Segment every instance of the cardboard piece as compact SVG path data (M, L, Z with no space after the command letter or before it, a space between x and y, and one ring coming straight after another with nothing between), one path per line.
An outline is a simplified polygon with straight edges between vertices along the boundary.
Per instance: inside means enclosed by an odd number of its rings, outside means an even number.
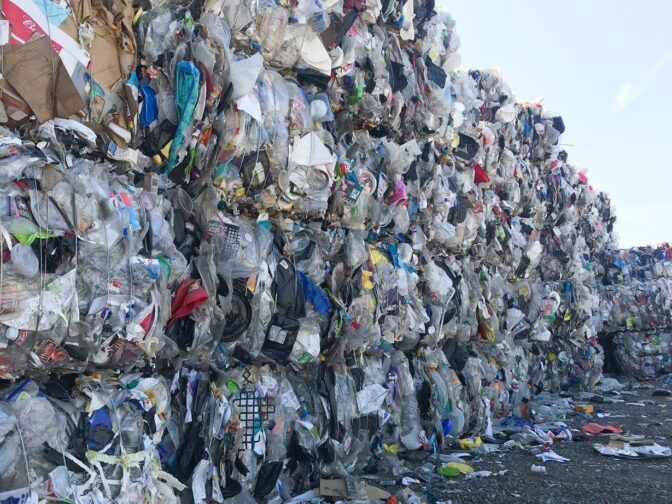
M88 19L91 15L91 6L89 0L68 0L68 4L73 14L61 24L60 27L64 32L76 40L80 39L78 24ZM83 48L90 52L90 45L83 40L80 40Z
M348 486L345 480L341 479L321 479L319 489L315 489L313 492L321 497L328 497L347 498L356 495L361 496L365 495L370 500L385 500L391 496L389 492L371 485L365 485L355 484L355 493L348 491Z
M132 24L134 14L132 0L70 0L70 6L79 23L88 23L95 33L90 49L91 61L86 85L91 88L89 108L91 120L109 125L111 121L117 126L133 134L138 109L137 97L125 82L135 69L137 47ZM129 141L107 128L107 132L121 148L129 147Z
M96 80L91 80L91 76L87 73L85 76L87 86L90 86L90 93L88 97L88 105L91 121L98 122L102 122L109 113L123 111L125 107L125 103L118 95L103 87Z
M387 500L391 495L391 493L377 487L371 485L367 485L363 487L363 489L367 496L368 500Z
M78 112L84 107L84 103L79 93L61 60L47 37L42 37L30 41L24 45L6 46L4 52L4 76L8 82L24 100L40 122L44 122L56 116L67 117Z
M121 78L122 74L117 51L116 40L112 37L102 38L97 31L91 50L92 55L90 69L93 78L103 87L109 89L113 89L115 85Z
M89 13L91 21L95 31L95 36L91 50L91 63L90 70L93 77L101 86L123 95L123 91L120 86L120 81L124 82L135 68L137 46L132 26L133 14L132 0L91 0L80 2L85 5L77 6L76 11L80 11L84 14Z
M323 497L339 497L344 498L348 496L347 488L345 480L341 479L335 479L331 480L327 479L320 479L319 495Z
M89 56L87 52L81 49L76 39L56 26L48 22L47 18L31 0L2 0L1 12L11 25L10 44L15 45L21 45L28 42L37 34L45 37L48 35L55 51L59 54L70 74L73 72L77 62L85 67L89 65Z
M7 124L12 127L27 118L33 113L27 105L5 79L0 79L0 89L1 93L0 100L8 117Z

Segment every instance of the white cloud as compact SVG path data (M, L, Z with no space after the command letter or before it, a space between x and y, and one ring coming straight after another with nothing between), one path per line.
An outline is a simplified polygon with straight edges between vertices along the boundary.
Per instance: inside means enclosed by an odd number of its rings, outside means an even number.
M616 94L614 101L614 110L620 110L630 105L646 94L650 84L660 71L664 67L672 62L672 52L660 58L647 68L637 83L623 83Z
M641 97L645 92L645 87L641 85L632 85L631 83L627 83L622 85L615 97L615 108L620 109L624 108L631 104Z
M656 73L666 65L670 63L672 63L672 53L671 53L664 56L655 62L650 68L650 72L654 74Z

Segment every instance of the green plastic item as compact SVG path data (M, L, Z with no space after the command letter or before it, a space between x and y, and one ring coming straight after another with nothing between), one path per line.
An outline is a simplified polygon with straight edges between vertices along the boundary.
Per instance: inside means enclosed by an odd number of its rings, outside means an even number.
M445 465L447 466L442 466L437 468L437 473L440 474L445 477L456 477L460 475L461 474L460 470L454 467L449 466Z
M363 97L364 91L364 85L365 84L361 83L356 86L356 87L354 91L347 99L348 106L349 105L354 105L358 103Z
M58 236L54 233L49 232L45 231L28 234L12 233L17 240L19 242L24 245L31 245L35 240L40 239L46 239Z
M445 477L456 477L462 474L469 474L474 472L474 469L469 465L464 463L456 462L449 462L437 468L437 473L442 475Z

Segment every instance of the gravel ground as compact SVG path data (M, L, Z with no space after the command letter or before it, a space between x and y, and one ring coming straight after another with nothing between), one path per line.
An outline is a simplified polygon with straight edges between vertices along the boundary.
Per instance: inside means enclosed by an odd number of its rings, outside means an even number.
M553 445L553 451L571 460L564 463L552 462L542 463L531 453L516 448L503 452L486 455L480 460L469 461L476 471L486 470L494 472L509 470L505 475L469 480L462 477L410 486L415 493L431 502L435 499L460 504L489 502L493 504L514 503L640 503L648 501L652 504L672 503L672 459L629 460L603 456L593 449L592 443L607 439L576 433L576 442L559 441ZM565 422L574 430L591 421L620 426L626 433L643 435L665 446L672 446L672 398L651 396L656 388L672 389L669 385L643 385L635 384L635 388L623 389L622 401L611 404L597 404L595 413L602 412L612 414L606 418L574 415L566 417ZM533 464L546 466L546 473L535 473L530 469ZM630 402L645 404L641 406L626 404Z

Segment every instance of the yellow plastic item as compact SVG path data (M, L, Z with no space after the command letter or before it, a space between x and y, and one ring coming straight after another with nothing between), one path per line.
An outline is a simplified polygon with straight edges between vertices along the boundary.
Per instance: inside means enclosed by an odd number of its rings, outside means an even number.
M169 155L170 148L172 144L172 140L170 140L160 151L166 159L170 156Z
M592 414L594 411L594 406L591 404L579 404L575 405L575 412L577 413Z
M389 262L385 256L385 255L380 252L374 248L373 247L369 247L369 254L372 262L374 266L378 264L380 261Z
M389 453L394 456L397 456L398 450L398 445L396 444L392 444L390 445L383 443L383 447L382 445L384 451Z
M144 13L144 9L141 7L139 8L138 8L134 15L132 22L133 25L136 25Z
M460 439L458 442L460 449L468 449L477 448L482 446L482 441L480 437L473 437L469 438Z
M362 287L367 290L371 290L375 287L372 281L372 277L373 273L369 271L363 270L362 271Z
M456 462L449 462L437 468L437 473L447 477L453 477L457 476L461 474L469 474L474 472L474 469L470 466L468 464Z

